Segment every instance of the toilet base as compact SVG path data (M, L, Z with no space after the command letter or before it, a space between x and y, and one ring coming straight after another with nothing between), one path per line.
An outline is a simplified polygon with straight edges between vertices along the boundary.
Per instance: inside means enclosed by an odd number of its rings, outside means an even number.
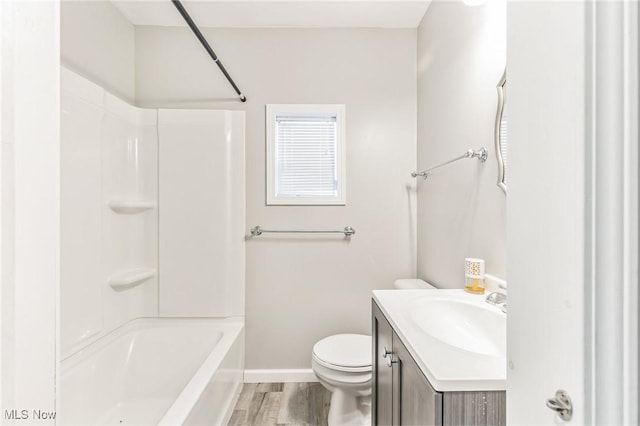
M355 393L346 392L340 389L334 389L332 392L328 417L328 426L340 426L345 425L356 426L371 425L371 395L363 396L359 396Z

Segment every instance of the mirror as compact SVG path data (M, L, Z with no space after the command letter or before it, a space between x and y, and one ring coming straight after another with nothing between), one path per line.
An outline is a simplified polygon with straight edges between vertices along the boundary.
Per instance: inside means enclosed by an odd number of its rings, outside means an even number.
M495 125L495 149L498 166L498 179L497 184L503 191L506 196L507 166L507 119L506 96L506 68L497 86L498 96L498 104Z

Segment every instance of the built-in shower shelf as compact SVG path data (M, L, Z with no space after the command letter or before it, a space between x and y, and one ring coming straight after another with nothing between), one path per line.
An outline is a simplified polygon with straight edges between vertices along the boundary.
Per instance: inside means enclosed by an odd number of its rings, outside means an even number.
M137 286L152 278L156 275L156 270L151 268L139 268L128 270L113 276L108 280L108 284L115 290L126 290Z
M108 203L111 210L119 214L136 214L147 210L156 209L156 202L149 200L115 200Z

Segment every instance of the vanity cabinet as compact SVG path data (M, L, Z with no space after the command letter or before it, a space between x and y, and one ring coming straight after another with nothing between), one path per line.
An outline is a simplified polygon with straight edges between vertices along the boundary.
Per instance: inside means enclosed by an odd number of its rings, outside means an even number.
M373 373L372 398L372 425L419 425L423 426L506 425L505 407L507 394L503 391L451 392L437 392L431 385L376 303L372 300L372 329L373 343L372 347Z
M393 377L393 368L388 366L388 356L384 355L393 349L393 331L391 326L383 316L374 301L373 305L372 340L373 353L372 354L372 370L373 374L372 395L372 425L391 425L393 422L393 390L394 386Z

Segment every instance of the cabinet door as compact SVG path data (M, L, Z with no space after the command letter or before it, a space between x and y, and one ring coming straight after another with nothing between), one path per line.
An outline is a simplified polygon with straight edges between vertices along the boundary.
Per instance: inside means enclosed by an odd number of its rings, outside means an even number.
M372 334L373 338L372 351L372 364L373 374L372 397L372 425L388 426L392 424L393 394L393 369L387 365L387 361L392 355L384 356L385 347L390 353L392 349L393 340L392 336L393 332L391 327L381 312L376 303L372 301Z
M434 390L397 335L393 333L394 369L394 390L395 394L394 413L394 424L401 425L418 425L423 426L442 425L442 409L443 405L442 394Z
M443 407L443 426L449 426L471 425L476 426L506 426L506 391L479 391L477 392L447 392L444 394Z

